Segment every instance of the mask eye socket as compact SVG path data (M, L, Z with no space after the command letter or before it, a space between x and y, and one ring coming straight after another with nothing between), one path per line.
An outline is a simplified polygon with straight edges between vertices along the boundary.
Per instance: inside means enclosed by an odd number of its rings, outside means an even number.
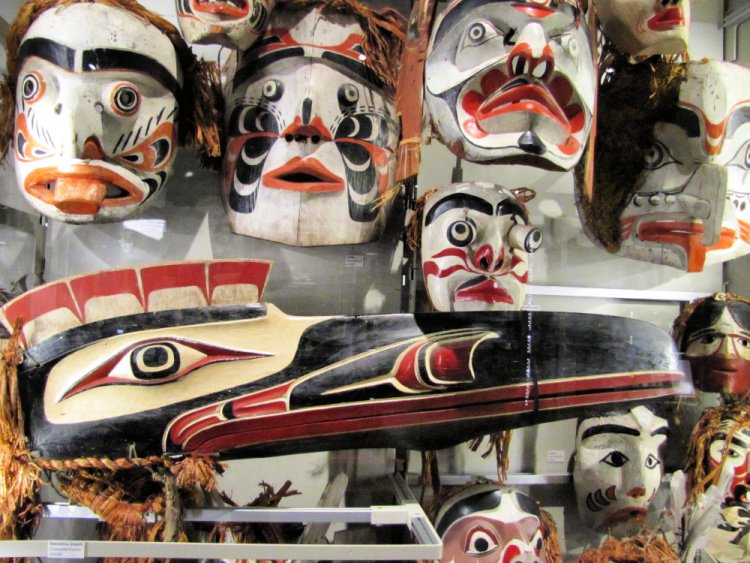
M123 82L115 85L112 89L110 100L110 105L116 114L126 116L133 115L139 109L141 98L137 88L132 84Z
M488 40L498 36L498 31L493 25L488 22L482 20L478 20L469 25L465 35L463 46L467 47L480 45Z
M645 463L645 467L648 469L653 469L657 467L661 463L658 458L657 458L651 454L649 454L646 459Z
M339 87L338 92L338 101L341 108L350 108L357 104L360 96L358 89L354 84L348 83Z
M32 71L23 78L21 85L21 93L23 100L27 103L32 104L39 100L44 95L45 89L45 83L43 78L38 72Z
M452 245L459 247L464 247L469 245L474 240L476 232L473 224L464 220L454 221L448 228L447 233L447 238Z
M644 158L643 167L648 170L655 170L676 162L676 159L671 154L666 146L658 141L656 141L645 151Z
M282 96L284 91L283 84L279 81L274 79L270 79L263 84L262 93L264 98L270 101L278 101Z
M619 451L615 450L606 455L601 461L613 467L618 468L623 466L630 460L626 455Z
M133 375L136 379L147 380L156 380L168 377L178 371L180 367L180 354L175 345L168 342L161 342L142 346L134 350L130 355L130 366Z
M468 555L482 555L490 552L498 547L498 543L494 534L490 531L481 527L475 527L468 533L464 548L464 552Z

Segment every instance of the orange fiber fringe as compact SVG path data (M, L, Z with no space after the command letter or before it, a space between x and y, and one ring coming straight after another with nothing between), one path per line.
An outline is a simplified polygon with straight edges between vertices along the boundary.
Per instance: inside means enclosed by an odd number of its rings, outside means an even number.
M679 557L663 536L655 533L620 539L608 536L600 547L585 550L578 559L579 563L608 563L613 562L632 563L679 563Z

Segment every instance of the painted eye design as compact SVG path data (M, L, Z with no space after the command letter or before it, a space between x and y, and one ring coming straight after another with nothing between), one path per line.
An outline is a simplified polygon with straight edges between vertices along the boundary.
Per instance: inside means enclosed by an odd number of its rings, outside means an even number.
M176 380L202 367L213 363L262 357L268 354L250 353L188 340L168 339L159 339L135 344L123 350L90 372L65 393L62 400L87 390L99 387L118 384L133 385L146 385L161 384Z
M647 469L652 469L656 467L661 464L661 463L658 458L657 458L651 454L649 454L644 464Z
M458 247L464 247L470 244L474 240L476 232L472 223L464 220L460 220L451 224L448 228L447 233L447 237L450 243Z
M537 530L534 535L530 543L532 545L536 555L539 556L541 555L544 548L544 540L543 535L541 530Z
M464 552L468 555L482 555L490 552L498 547L498 543L494 534L490 531L481 527L475 527L468 533L464 548Z
M132 84L123 82L115 85L112 89L110 100L110 104L115 113L126 116L134 114L138 109L140 105L140 95L136 87Z
M494 26L488 22L483 20L478 20L469 25L466 32L463 47L477 46L482 44L488 40L498 36L498 32Z
M609 465L613 467L617 468L621 467L631 460L625 455L621 452L614 450L608 454L600 461Z
M359 100L360 95L357 88L354 84L348 83L340 86L337 93L339 105L343 109L353 107Z
M274 79L270 79L263 84L262 90L262 94L264 98L270 101L278 101L282 97L284 90L283 84L279 81Z
M746 170L750 168L750 141L747 141L742 145L728 163L729 166L737 166Z
M644 155L644 159L643 168L650 170L655 170L670 164L678 162L671 154L666 146L658 141L655 141L646 151Z
M34 103L42 97L45 91L45 81L39 73L34 71L25 76L22 81L21 91L23 100L30 104Z

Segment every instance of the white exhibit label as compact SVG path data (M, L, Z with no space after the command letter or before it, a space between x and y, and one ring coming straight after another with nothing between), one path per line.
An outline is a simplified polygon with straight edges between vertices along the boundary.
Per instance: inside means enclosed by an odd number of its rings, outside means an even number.
M85 542L75 541L61 541L53 540L48 542L47 557L54 559L61 559L65 558L74 559L85 559Z

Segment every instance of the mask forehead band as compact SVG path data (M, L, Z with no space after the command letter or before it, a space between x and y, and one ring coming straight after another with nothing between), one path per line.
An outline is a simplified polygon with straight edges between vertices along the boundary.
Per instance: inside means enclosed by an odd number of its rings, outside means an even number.
M347 74L353 76L374 87L383 90L385 85L370 67L363 62L366 58L361 47L361 37L355 34L350 35L345 41L338 45L322 45L310 43L298 43L286 32L282 33L279 29L275 34L272 30L270 35L248 50L242 55L240 65L233 79L233 87L235 88L251 79L254 75L270 65L282 60L296 57L312 61L321 60L330 63Z
M68 47L51 39L37 37L25 40L19 48L18 67L22 66L26 59L36 57L47 61L67 71L80 72L92 72L108 70L127 70L149 75L160 83L179 100L181 88L177 80L164 66L154 59L143 54L127 50L102 48L79 50Z

